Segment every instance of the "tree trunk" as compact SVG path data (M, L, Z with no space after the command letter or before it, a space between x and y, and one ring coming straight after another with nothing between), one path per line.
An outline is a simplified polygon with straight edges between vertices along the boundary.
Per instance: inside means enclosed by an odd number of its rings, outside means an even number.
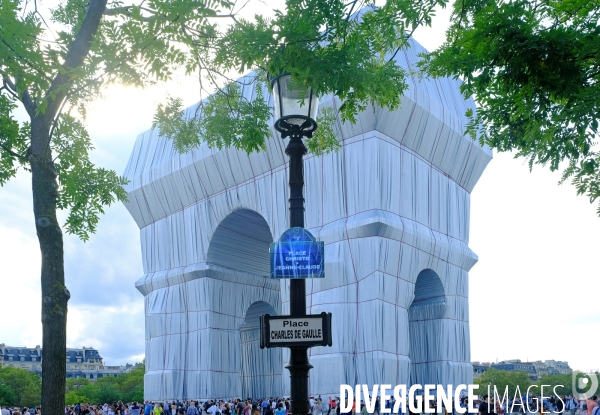
M64 415L64 398L66 382L66 337L67 305L70 295L65 285L64 272L64 255L62 231L57 220L57 176L49 147L49 137L50 123L44 115L38 115L32 119L31 132L31 150L29 158L32 176L32 189L35 224L42 257L41 270L42 309L41 316L43 331L42 390L42 415Z

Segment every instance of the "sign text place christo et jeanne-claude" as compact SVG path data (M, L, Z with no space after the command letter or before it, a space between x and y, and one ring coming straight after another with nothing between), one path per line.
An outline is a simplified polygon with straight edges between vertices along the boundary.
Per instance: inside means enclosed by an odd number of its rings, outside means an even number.
M324 278L324 242L318 242L310 232L303 228L299 227L295 227L289 229L283 233L278 241L272 244L270 248L271 270L271 278Z

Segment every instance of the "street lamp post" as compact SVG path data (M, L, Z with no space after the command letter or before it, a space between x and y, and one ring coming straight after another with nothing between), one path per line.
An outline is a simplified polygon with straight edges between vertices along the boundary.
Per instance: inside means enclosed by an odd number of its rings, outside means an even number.
M304 228L304 204L303 189L304 185L303 170L303 156L308 152L302 140L303 137L311 137L317 127L316 116L318 105L318 101L311 88L306 91L306 95L300 96L299 88L292 88L291 75L282 75L271 79L271 85L273 89L275 116L276 120L274 125L275 129L281 133L282 138L291 138L285 151L289 158L289 186L290 190L289 207L289 228L298 227ZM295 415L304 415L309 413L308 389L309 371L313 366L309 364L308 353L308 347L292 346L290 360L286 368L290 371L291 387L291 412ZM306 291L304 279L291 279L290 284L290 316L295 317L306 316Z

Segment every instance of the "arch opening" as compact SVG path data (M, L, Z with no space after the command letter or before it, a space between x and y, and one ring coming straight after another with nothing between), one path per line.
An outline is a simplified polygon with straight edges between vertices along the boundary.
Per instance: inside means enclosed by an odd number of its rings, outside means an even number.
M244 322L240 328L241 354L241 375L242 397L260 397L277 396L281 393L282 357L281 348L260 349L260 316L266 314L277 315L276 311L268 302L258 301L251 304L246 312Z
M237 209L230 214L219 224L212 237L207 254L207 262L228 268L263 276L269 275L270 262L269 257L269 248L273 240L269 226L263 217L257 212L247 209Z
M441 353L447 345L442 325L442 321L446 312L447 305L444 287L438 275L432 269L425 269L418 274L415 286L414 297L408 311L410 344L409 356L410 360L410 384L438 384L441 379L437 379L443 371L438 366L443 365Z

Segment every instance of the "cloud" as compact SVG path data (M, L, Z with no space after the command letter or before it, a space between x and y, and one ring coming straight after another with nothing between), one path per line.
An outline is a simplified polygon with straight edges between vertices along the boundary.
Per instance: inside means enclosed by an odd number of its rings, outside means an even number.
M65 239L65 268L67 284L71 294L71 305L84 305L93 304L105 306L116 306L142 300L142 296L134 287L135 282L142 276L141 251L139 236L139 230L122 204L118 204L109 208L101 220L96 234L86 243L72 236Z
M91 346L98 350L104 359L104 363L108 365L119 365L138 362L143 359L145 345L144 312L143 301L135 301L114 306L100 305L79 305L69 310L68 343L69 347Z

